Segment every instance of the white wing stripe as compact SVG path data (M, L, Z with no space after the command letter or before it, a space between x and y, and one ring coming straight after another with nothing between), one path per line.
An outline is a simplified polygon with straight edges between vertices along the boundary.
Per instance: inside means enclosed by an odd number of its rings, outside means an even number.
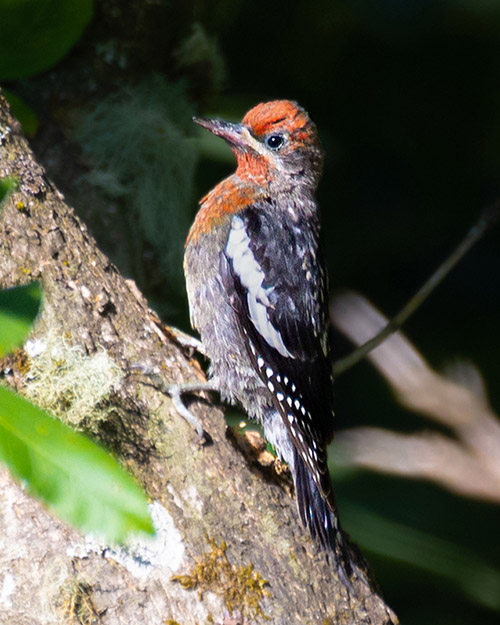
M267 308L271 305L268 296L272 292L272 287L268 288L263 287L265 275L255 258L250 247L250 240L244 226L243 220L236 215L232 221L231 227L226 246L226 254L232 261L234 270L238 276L242 284L246 288L248 305L251 321L257 330L270 346L274 348L282 355L286 357L293 357L286 347L280 334L272 324L269 318Z

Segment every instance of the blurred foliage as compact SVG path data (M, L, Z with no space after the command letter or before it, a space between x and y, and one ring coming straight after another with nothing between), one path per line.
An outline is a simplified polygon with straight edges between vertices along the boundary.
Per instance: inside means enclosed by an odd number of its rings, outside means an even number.
M134 274L141 283L148 282L150 287L157 281L167 282L170 292L165 302L180 301L184 296L182 269L183 242L190 223L194 199L192 189L198 150L193 138L194 126L191 120L195 111L182 83L169 83L156 74L135 86L130 86L105 98L93 110L81 114L74 131L90 167L89 180L100 188L105 195L112 198L127 225L126 232L127 240L120 252L132 260ZM148 250L154 257L155 275L146 276ZM169 307L170 315L175 312L174 306Z
M196 92L201 93L214 90L217 94L222 87L226 78L226 64L215 38L210 37L200 23L194 22L191 32L180 44L176 50L174 56L176 58L178 71L189 73L191 83L196 85Z
M24 481L28 492L38 497L59 517L81 530L95 533L113 543L124 542L131 532L143 531L154 533L147 506L147 496L127 472L102 448L83 435L78 433L9 389L0 386L0 460L7 465L13 474ZM30 330L40 306L42 293L38 283L26 286L0 291L0 357L5 356L8 351L21 346ZM29 360L19 355L19 367L30 369ZM45 388L52 382L45 378Z
M0 210L1 210L4 202L9 196L12 193L16 190L18 186L18 182L15 178L7 176L7 177L0 178ZM0 141L2 138L1 133L0 135Z
M24 286L0 291L0 357L4 356L8 353L21 346L29 332L40 306L41 298L41 289L37 282Z
M0 80L13 80L26 77L40 72L50 67L68 52L79 38L84 28L92 17L93 0L0 0Z
M0 388L0 458L17 477L25 481L29 493L38 497L60 518L70 523L79 530L92 533L112 544L125 542L132 532L142 531L152 534L153 528L147 506L147 496L127 472L102 448L82 434L76 432L31 403L6 388Z
M500 612L500 569L494 567L473 551L466 548L458 543L446 540L404 524L396 523L387 518L376 514L367 507L350 504L348 498L343 507L343 517L362 548L368 551L417 568L454 584L469 598L479 605Z
M24 134L28 137L32 137L36 134L38 127L38 117L32 108L30 108L20 97L4 88L2 92L9 103L12 113L17 120L21 123Z

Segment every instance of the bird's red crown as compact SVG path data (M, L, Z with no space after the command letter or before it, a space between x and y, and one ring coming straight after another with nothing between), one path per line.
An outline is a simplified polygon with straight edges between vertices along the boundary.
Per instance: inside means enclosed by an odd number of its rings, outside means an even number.
M262 103L257 105L249 111L242 120L242 124L248 127L254 136L261 137L273 131L280 130L287 132L291 135L300 140L306 140L311 136L312 132L313 126L306 111L292 101L286 100L276 100L270 102Z

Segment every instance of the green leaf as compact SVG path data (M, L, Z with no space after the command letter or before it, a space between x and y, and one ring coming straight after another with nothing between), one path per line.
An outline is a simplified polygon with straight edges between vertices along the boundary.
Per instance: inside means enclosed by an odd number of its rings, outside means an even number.
M33 322L38 312L41 299L41 290L39 284L35 282L25 286L0 291L0 357L16 348L21 346L30 330Z
M39 122L37 114L28 106L22 98L4 88L3 87L2 91L10 106L13 116L21 123L24 134L30 138L36 134Z
M14 474L25 481L28 492L39 497L56 515L81 530L98 534L113 543L122 543L131 532L140 531L151 533L155 532L148 512L146 495L127 472L103 449L85 436L76 432L8 389L0 388L0 460L6 464Z
M5 177L0 179L0 208L5 200L15 191L16 191L18 187L18 183L16 179L12 177Z
M53 65L68 52L79 38L84 28L92 17L93 0L0 0L0 80L12 80L27 77L47 69Z

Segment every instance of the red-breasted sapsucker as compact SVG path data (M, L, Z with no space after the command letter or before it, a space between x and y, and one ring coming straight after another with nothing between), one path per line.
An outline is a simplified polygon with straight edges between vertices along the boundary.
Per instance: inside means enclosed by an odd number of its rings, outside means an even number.
M331 554L346 584L350 566L340 530L327 462L327 446L333 438L333 407L329 328L327 273L319 247L319 216L314 194L322 170L323 152L315 126L305 111L294 102L284 100L259 104L246 114L241 125L214 119L194 119L197 123L228 142L237 160L237 170L205 196L187 239L184 264L192 325L200 332L204 352L210 359L209 375L225 400L240 403L248 415L261 423L267 438L290 467L294 480L300 517L316 541Z

